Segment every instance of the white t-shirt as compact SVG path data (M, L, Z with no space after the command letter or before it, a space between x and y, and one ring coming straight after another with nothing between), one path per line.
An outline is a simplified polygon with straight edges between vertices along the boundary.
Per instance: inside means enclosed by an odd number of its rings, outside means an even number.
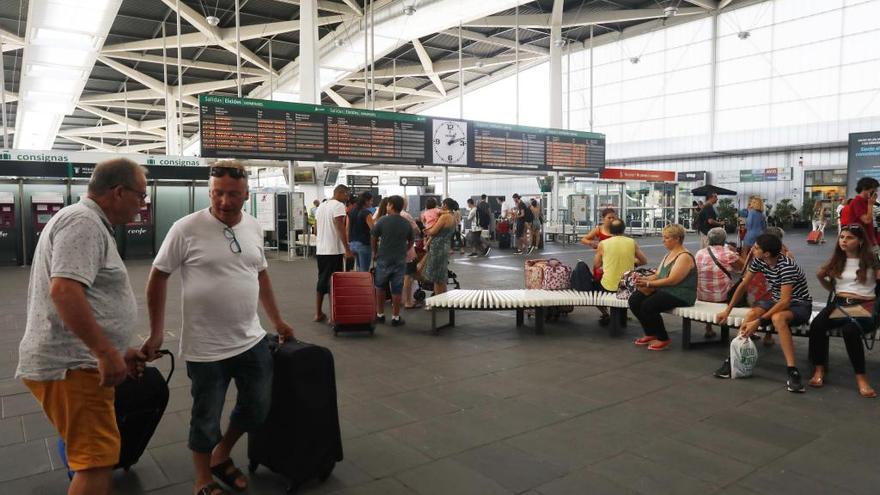
M317 236L316 255L337 255L345 253L345 247L334 222L335 218L341 217L345 217L346 213L345 204L334 199L329 199L321 204L316 211L316 220Z
M244 212L240 222L231 229L241 249L240 253L232 252L235 247L225 224L216 219L207 208L184 217L172 225L153 263L153 267L165 273L172 273L180 268L182 280L183 317L180 348L181 358L187 361L214 362L241 354L257 344L266 334L260 323L258 315L259 293L258 274L268 266L263 249L263 232L256 219Z
M866 283L863 284L859 282L857 275L860 260L856 259L848 258L840 278L836 279L835 284L835 288L836 292L853 294L867 298L874 298L875 294L874 289L876 282L875 274L873 270L869 269L866 278Z

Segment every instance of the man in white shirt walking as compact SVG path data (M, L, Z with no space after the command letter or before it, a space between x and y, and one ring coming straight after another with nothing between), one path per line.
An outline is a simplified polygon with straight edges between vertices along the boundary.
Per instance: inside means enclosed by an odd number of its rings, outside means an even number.
M186 362L193 400L189 438L195 469L194 493L198 495L216 495L224 492L211 475L239 492L247 487L247 478L233 463L230 453L235 444L245 432L252 431L264 421L270 406L273 365L266 332L261 326L257 310L260 302L282 340L293 338L294 329L281 318L274 295L263 250L263 232L255 218L242 213L242 207L249 195L246 169L240 162L221 162L211 167L209 192L212 206L187 216L174 223L155 258L147 287L147 301L150 319L151 334L142 350L151 359L155 358L163 338L167 281L171 273L180 269L182 279L183 321L181 332L180 355ZM236 383L237 399L225 434L221 434L220 420L228 386L232 379Z
M330 292L330 281L333 273L343 271L344 258L352 258L353 254L350 249L347 229L345 224L346 212L345 206L349 198L349 188L344 185L337 185L334 189L334 194L332 198L322 203L316 210L316 219L317 237L316 256L318 267L318 275L316 301L316 311L313 321L319 322L327 319L322 310L324 296Z

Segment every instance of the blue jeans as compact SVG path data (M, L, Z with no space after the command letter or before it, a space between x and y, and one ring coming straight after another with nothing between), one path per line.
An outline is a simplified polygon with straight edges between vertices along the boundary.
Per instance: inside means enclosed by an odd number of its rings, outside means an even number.
M352 252L354 253L357 264L357 271L364 272L368 272L370 269L372 258L372 249L370 244L365 244L358 241L350 241L349 245Z
M230 381L234 380L238 392L235 406L230 417L230 427L240 431L249 432L260 426L268 414L270 408L273 370L273 359L269 350L268 339L264 338L250 349L238 355L217 362L187 362L187 373L191 381L191 394L193 399L188 446L191 450L200 453L210 453L222 438L220 419Z

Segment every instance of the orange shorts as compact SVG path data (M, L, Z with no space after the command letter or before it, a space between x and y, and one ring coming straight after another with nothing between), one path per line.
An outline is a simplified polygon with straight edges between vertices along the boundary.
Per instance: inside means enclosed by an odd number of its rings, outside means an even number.
M68 370L65 380L40 381L22 380L40 403L47 416L56 428L65 443L69 467L73 471L115 466L119 459L121 443L120 436L116 421L114 404L115 388L101 387L99 372L95 369Z

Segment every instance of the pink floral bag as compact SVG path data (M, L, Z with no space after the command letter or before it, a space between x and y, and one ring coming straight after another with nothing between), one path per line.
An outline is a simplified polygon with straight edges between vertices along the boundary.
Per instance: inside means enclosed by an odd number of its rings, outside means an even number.
M543 274L542 289L549 290L561 290L570 288L570 279L572 268L563 264L557 259L551 257L543 268Z

